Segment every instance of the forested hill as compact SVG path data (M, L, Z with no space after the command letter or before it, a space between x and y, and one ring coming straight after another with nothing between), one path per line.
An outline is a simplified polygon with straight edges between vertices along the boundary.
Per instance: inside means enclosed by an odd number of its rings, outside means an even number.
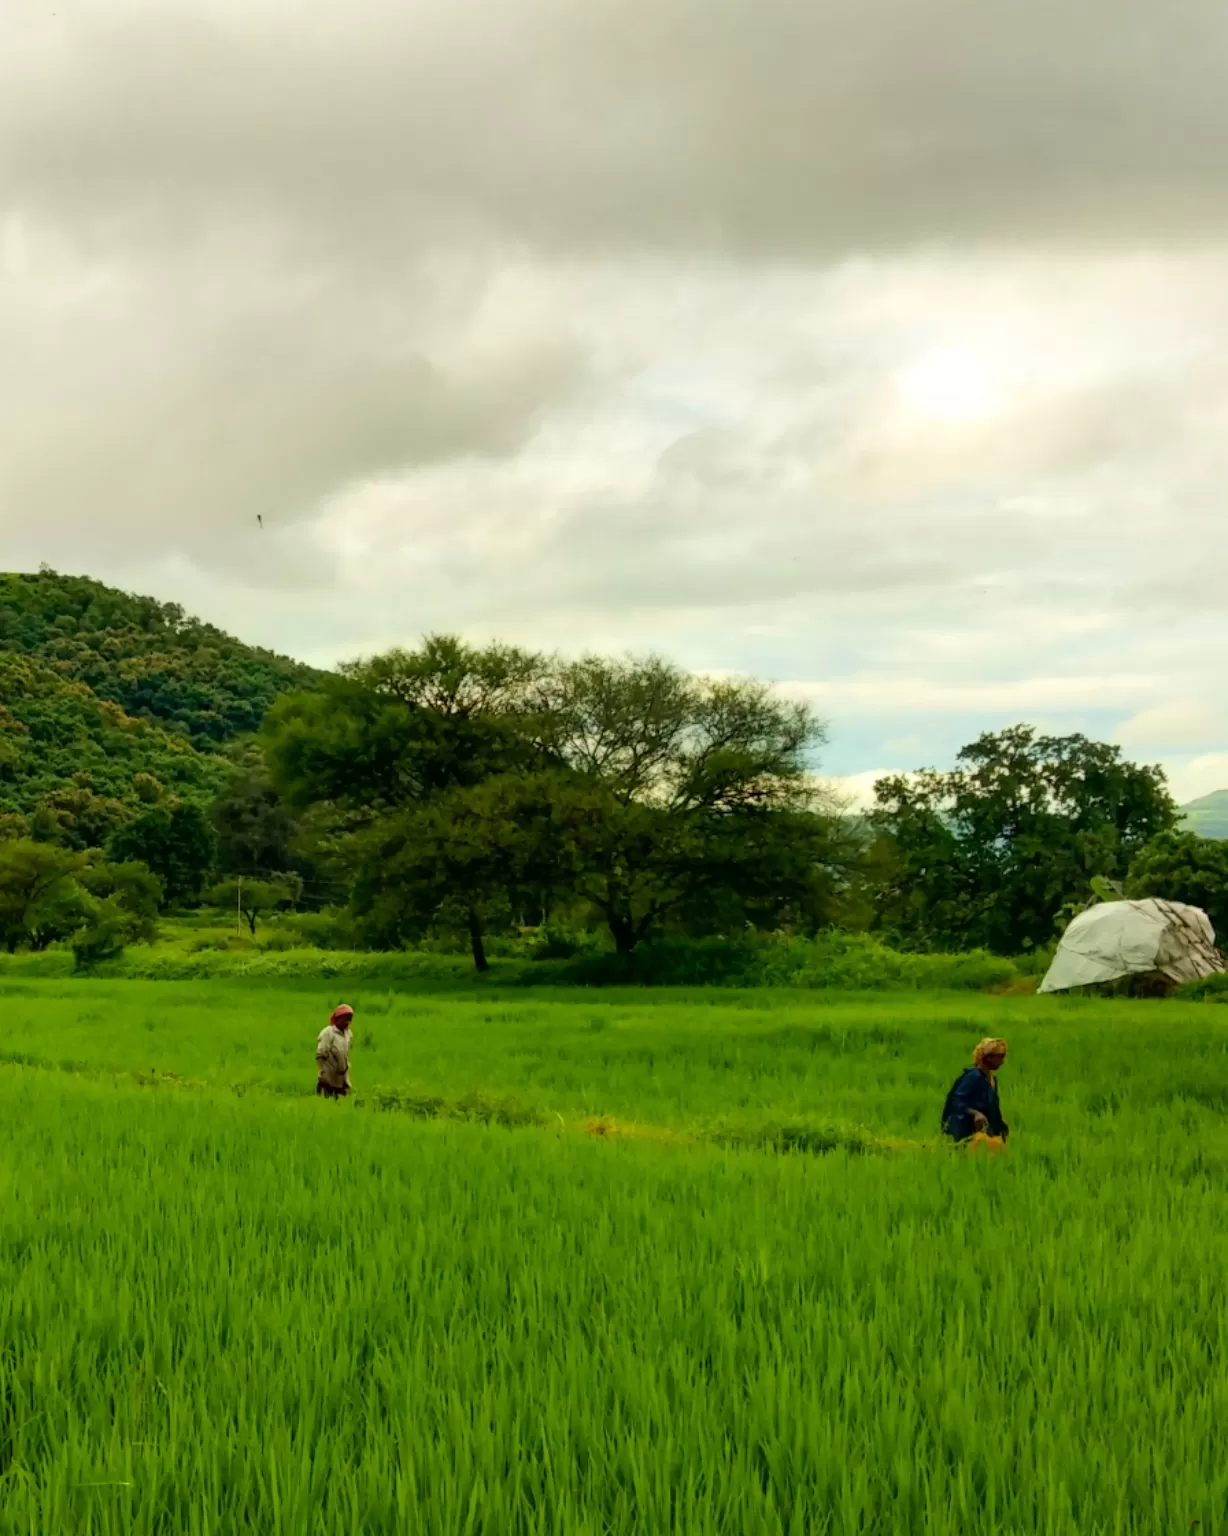
M207 753L259 727L269 706L284 692L311 685L319 674L312 668L272 652L246 645L220 630L186 615L180 606L122 592L85 577L63 576L45 569L36 574L0 574L0 651L23 655L64 682L84 684L100 699L114 702L127 716L159 724Z
M199 800L210 800L226 777L226 764L217 754L197 752L188 740L146 720L135 719L110 700L100 699L86 684L71 681L24 656L0 650L0 817L16 814L27 818L41 809L54 818L105 822L104 832L146 803L168 794Z

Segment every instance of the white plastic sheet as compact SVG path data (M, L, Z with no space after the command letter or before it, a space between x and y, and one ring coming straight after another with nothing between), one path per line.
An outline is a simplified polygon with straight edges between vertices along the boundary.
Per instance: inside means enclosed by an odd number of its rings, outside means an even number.
M1144 900L1101 903L1078 915L1069 925L1039 991L1054 992L1138 974L1160 973L1179 983L1194 980L1226 969L1224 958L1216 948L1214 931L1205 911L1191 906L1149 898Z

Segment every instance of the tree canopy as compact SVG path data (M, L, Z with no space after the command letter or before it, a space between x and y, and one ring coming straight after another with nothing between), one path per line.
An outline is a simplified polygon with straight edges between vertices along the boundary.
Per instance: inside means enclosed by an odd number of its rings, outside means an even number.
M296 808L329 806L342 833L341 855L351 874L356 910L383 943L417 935L450 914L468 930L477 966L485 965L482 932L495 913L546 912L561 901L598 914L622 952L683 918L696 930L820 921L851 848L810 772L824 731L805 706L782 699L757 681L698 679L659 659L559 661L504 647L474 649L447 637L433 637L417 652L398 651L351 668L315 694L289 696L271 710L263 741L275 785Z
M1194 833L1171 830L1162 833L1138 851L1130 863L1125 890L1130 898L1157 897L1197 906L1206 911L1221 943L1228 939L1228 842L1202 837Z
M901 942L921 947L957 949L980 946L1008 955L1051 942L1058 910L1087 896L1092 876L1125 877L1132 859L1148 841L1175 826L1178 814L1160 769L1124 762L1118 748L1076 735L1055 738L1023 725L982 736L959 753L955 770L888 777L878 782L871 822L884 838L875 923Z

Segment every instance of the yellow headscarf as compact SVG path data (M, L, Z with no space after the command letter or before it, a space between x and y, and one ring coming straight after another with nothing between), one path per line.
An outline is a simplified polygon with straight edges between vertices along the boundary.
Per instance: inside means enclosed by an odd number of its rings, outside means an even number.
M995 1037L990 1037L982 1040L974 1049L973 1062L976 1067L983 1070L984 1061L986 1057L999 1054L1005 1055L1008 1049L1006 1041ZM991 1081L996 1081L993 1075L989 1073Z

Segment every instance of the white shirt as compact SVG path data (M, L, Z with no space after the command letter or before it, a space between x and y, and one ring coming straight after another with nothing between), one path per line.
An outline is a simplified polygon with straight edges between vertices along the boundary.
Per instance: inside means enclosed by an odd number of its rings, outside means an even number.
M317 1040L316 1057L320 1081L327 1087L338 1090L351 1088L348 1069L353 1029L340 1030L330 1022L321 1032Z

